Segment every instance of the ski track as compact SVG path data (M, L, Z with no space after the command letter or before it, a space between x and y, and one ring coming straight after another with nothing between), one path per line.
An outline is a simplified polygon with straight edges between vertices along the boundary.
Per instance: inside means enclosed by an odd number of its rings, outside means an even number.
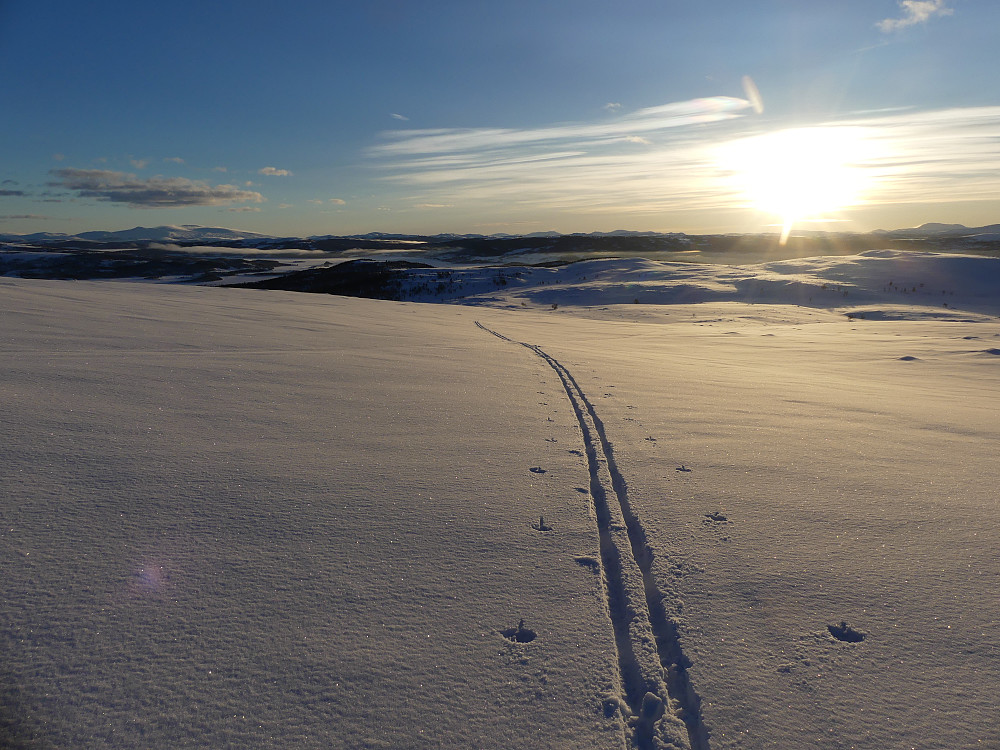
M615 637L622 693L631 715L626 725L626 743L639 750L668 747L695 750L709 750L708 733L702 721L699 697L690 682L688 669L691 665L681 647L676 624L666 613L661 592L652 571L653 555L641 522L629 503L627 484L616 463L613 448L602 422L589 399L566 367L538 346L513 340L475 321L479 328L506 342L520 344L545 361L557 374L576 415L582 434L590 475L590 490L596 514L605 598Z

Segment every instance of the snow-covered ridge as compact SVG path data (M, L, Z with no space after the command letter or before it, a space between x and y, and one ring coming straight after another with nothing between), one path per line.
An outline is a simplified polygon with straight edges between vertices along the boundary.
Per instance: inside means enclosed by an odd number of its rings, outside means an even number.
M75 233L41 232L22 235L0 232L0 241L56 242L78 240L97 242L171 242L194 242L252 240L268 241L283 238L276 235L226 228L187 224L150 227L137 227L121 230L98 230ZM495 233L491 234L467 233L443 233L435 234L370 232L363 234L337 235L333 234L313 235L298 239L317 240L348 239L360 240L445 242L467 240L481 240L581 238L637 238L648 237L682 239L691 236L681 232L619 230L565 233L548 230L524 234ZM919 227L872 231L867 235L851 233L844 235L835 232L799 230L794 234L799 237L866 236L903 239L958 239L984 242L995 241L1000 235L1000 223L973 228L958 224L925 223Z
M95 242L119 242L138 241L161 242L179 241L198 242L218 240L265 239L270 235L218 227L204 227L197 225L163 225L155 227L135 227L131 229L112 231L97 230L71 234L44 232L26 235L14 235L6 234L0 235L0 240L51 241L83 240Z

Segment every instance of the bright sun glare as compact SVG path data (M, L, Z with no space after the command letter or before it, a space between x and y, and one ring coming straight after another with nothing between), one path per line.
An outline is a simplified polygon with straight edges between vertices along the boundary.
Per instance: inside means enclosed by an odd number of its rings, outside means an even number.
M720 167L732 175L736 187L753 207L763 212L777 216L782 224L782 245L786 241L794 224L824 218L830 213L861 203L870 178L861 165L872 154L861 128L850 127L817 127L784 130L734 141L722 147L719 157Z

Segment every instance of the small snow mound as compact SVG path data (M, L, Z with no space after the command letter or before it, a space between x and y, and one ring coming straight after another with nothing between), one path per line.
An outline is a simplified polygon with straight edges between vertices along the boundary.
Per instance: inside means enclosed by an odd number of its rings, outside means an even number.
M503 636L512 642L521 643L527 643L533 641L537 636L536 632L526 627L522 618L516 628L510 628L500 631Z
M865 640L865 635L851 627L846 621L841 621L840 625L828 625L827 628L832 637L843 642L856 643Z

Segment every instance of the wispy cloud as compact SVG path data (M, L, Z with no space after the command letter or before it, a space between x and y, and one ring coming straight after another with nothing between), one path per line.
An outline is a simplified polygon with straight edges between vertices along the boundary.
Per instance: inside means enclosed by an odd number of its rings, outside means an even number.
M504 201L519 206L579 210L657 210L664 202L701 204L705 201L704 188L708 138L721 135L708 125L734 121L750 110L750 102L740 98L717 97L673 103L639 110L594 123L575 123L528 129L477 128L395 131L384 134L384 142L371 149L369 154L386 168L388 181L421 188L421 203L441 205L465 205L477 201Z
M53 218L45 215L29 214L14 214L12 215L0 215L0 220L49 220Z
M407 121L411 118L398 113L391 113L390 116L391 118L402 121Z
M130 158L130 162L132 166L136 169L142 169L146 167L149 163L149 159L140 159Z
M178 164L184 164L185 160L180 157L168 157L163 159L164 161Z
M26 194L23 190L9 189L0 189L0 197L4 197L25 196Z
M219 185L213 186L201 181L157 176L142 180L134 175L115 171L65 168L51 171L57 180L49 184L73 191L80 197L95 199L99 201L122 204L135 208L159 208L185 206L205 206L252 202L259 203L264 200L260 193L241 189L232 185Z
M681 211L747 208L746 194L736 187L720 156L727 143L765 133L761 120L741 117L753 110L749 100L717 98L665 105L617 116L609 122L572 124L530 129L440 129L390 132L368 153L385 172L385 181L408 187L415 204L469 207L504 205L515 220L538 211L601 214L639 215ZM844 127L864 146L852 157L870 189L864 196L869 203L902 203L968 200L1000 194L1000 106L943 110L874 112L812 125L834 131Z
M258 170L261 175L271 176L292 176L293 173L289 170L276 168L272 166L268 166Z
M577 149L640 134L662 133L677 128L731 119L751 105L744 98L714 97L668 104L639 110L610 120L597 123L580 123L530 129L473 128L459 129L431 129L389 132L384 134L387 142L372 149L372 154L380 157L470 153L495 154L511 149L562 147L563 152L567 146Z
M226 211L240 213L256 212L260 212L262 210L258 207L254 206L241 206L237 207L230 207L225 209Z
M876 185L868 197L868 203L878 204L897 203L950 202L982 199L986 196L1000 195L1000 106L959 108L920 112L916 111L872 116L841 124L846 127L857 127L863 130L871 154L861 166L871 174Z
M228 171L227 167L223 166L217 166L212 168L212 171L218 172L225 173Z
M618 102L608 102L602 107L608 111L615 112L621 109L622 105Z
M946 6L944 0L899 0L898 4L903 12L901 18L889 18L879 21L876 25L881 31L888 33L911 26L927 22L931 17L952 15L954 10Z
M346 201L342 199L338 198L331 198L330 200L329 198L329 203L336 205L342 205L340 206L346 205Z

